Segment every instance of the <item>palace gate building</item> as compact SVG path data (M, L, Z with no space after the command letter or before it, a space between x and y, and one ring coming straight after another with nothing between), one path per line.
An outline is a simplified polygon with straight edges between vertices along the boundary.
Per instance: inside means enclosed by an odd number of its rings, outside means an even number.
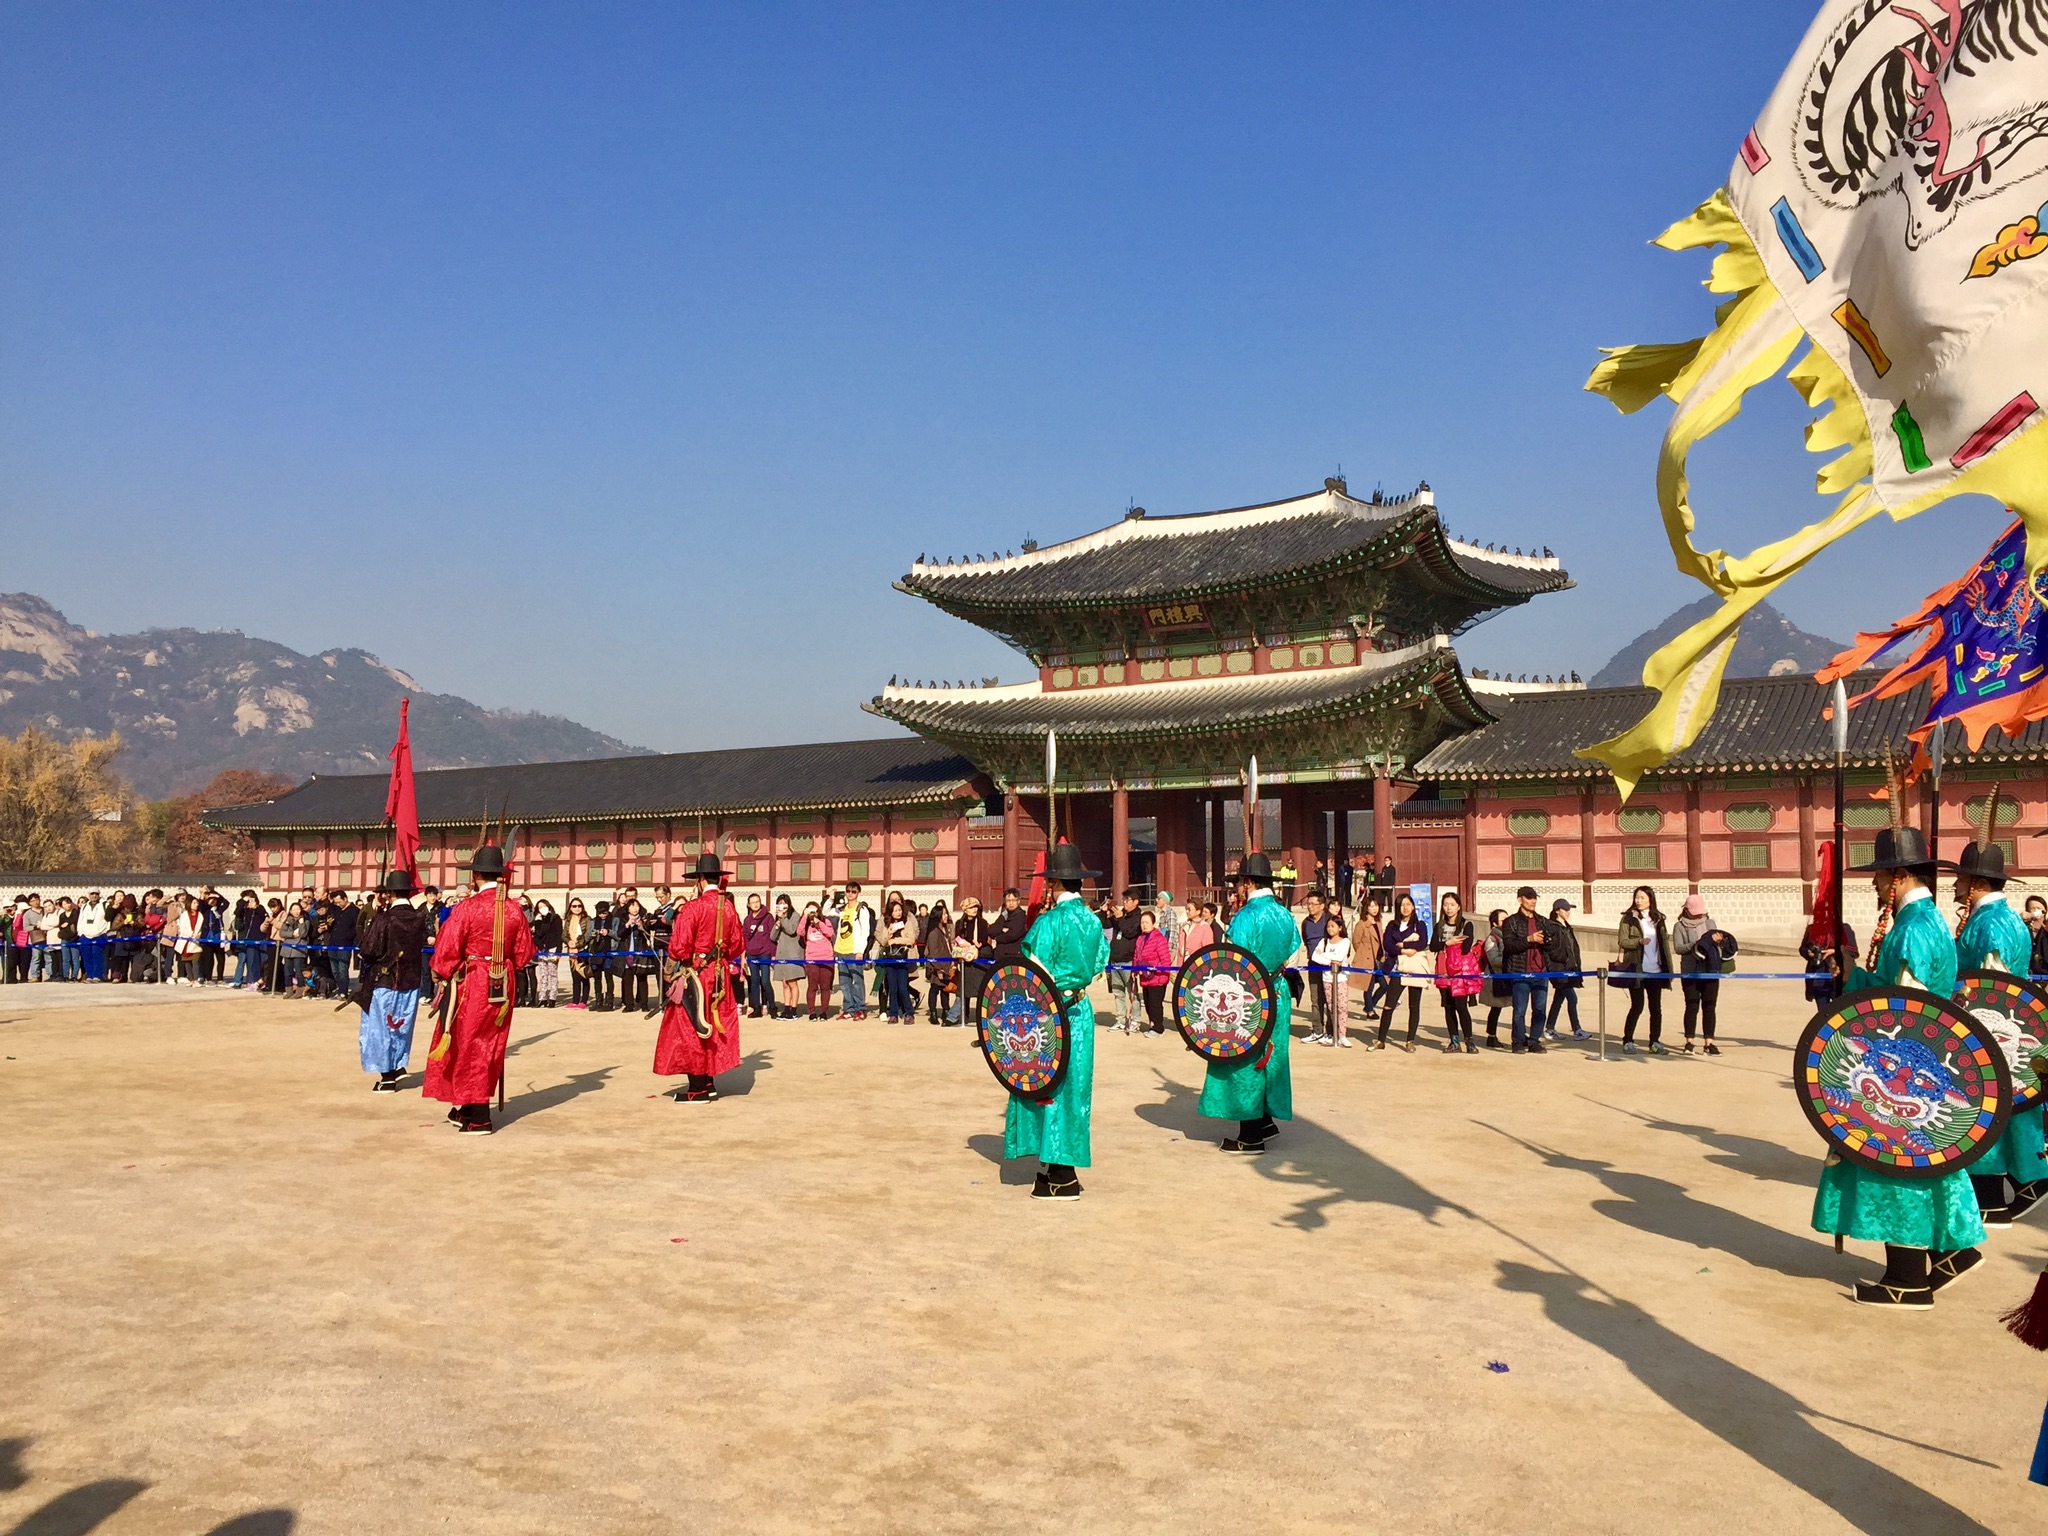
M812 895L850 879L950 902L1023 884L1055 823L1112 885L1197 894L1222 881L1254 816L1257 844L1300 870L1392 856L1400 883L1459 889L1482 909L1508 905L1519 883L1576 901L1594 926L1610 926L1636 883L1652 884L1672 911L1685 891L1702 890L1718 918L1744 936L1790 942L1809 911L1818 845L1831 833L1831 746L1819 689L1805 676L1730 681L1701 741L1644 782L1624 809L1606 772L1573 749L1618 732L1648 709L1649 690L1495 680L1463 670L1451 642L1490 614L1572 584L1555 556L1500 550L1449 534L1426 484L1404 498L1359 500L1336 478L1317 492L1276 503L1186 516L1129 514L1115 525L1066 542L987 560L917 560L898 588L1001 637L1028 659L1032 676L1014 685L893 680L865 706L915 737L420 773L423 876L446 887L460 880L485 811L516 824L515 882L554 899L672 883L705 846L722 852L736 890ZM259 885L361 888L375 878L385 777L318 777L276 801L207 815L254 836ZM2034 834L2048 829L2042 779L2048 728L2010 742L1995 733L1976 756L1951 748L1941 803L1942 852L1952 858L1981 821L1991 779L2004 780L1999 832L2020 874L2048 865ZM1916 694L1859 708L1852 719L1850 852L1861 854L1888 812L1873 798L1884 742L1900 742L1922 699ZM1869 891L1851 885L1850 919L1868 921ZM1046 734L1057 733L1057 779L1045 783ZM1259 766L1259 804L1248 805L1252 758Z

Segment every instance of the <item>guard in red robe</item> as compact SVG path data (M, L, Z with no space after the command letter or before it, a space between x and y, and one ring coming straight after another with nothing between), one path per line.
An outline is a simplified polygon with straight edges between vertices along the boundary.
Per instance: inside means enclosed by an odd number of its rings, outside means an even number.
M500 848L489 843L477 848L471 868L477 891L453 909L434 940L433 972L448 983L425 1073L424 1097L453 1104L449 1119L462 1133L492 1133L489 1100L501 1081L520 969L533 961L536 948L526 916L504 887L504 857Z
M744 954L743 930L736 908L721 886L723 871L716 854L704 854L691 878L698 893L677 909L669 945L668 988L653 1068L657 1075L687 1074L687 1082L670 1095L679 1103L705 1103L718 1098L713 1078L736 1067L740 1060L738 1000L734 981L736 964Z

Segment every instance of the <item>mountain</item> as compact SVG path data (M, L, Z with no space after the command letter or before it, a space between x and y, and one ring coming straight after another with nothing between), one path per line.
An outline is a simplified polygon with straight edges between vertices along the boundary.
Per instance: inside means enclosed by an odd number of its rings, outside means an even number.
M1790 672L1812 673L1847 647L1841 642L1803 631L1768 603L1759 603L1742 622L1725 674L1730 677L1774 676ZM1640 686L1643 665L1657 648L1719 609L1721 599L1709 595L1682 609L1624 646L1590 680L1593 687Z
M312 774L381 771L396 733L399 699L408 696L415 762L422 768L493 765L639 754L644 750L561 717L485 709L459 697L426 692L412 678L361 649L339 649L310 656L238 633L163 628L125 636L103 636L74 625L43 599L29 594L0 595L0 732L13 735L29 725L62 739L119 733L124 744L116 769L147 798L194 791L227 767L266 770L302 779Z

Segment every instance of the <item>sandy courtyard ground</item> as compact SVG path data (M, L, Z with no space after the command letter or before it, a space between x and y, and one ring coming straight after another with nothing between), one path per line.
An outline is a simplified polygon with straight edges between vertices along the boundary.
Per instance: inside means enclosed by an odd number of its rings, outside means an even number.
M501 1134L459 1139L417 1093L373 1097L355 1063L355 1018L321 1005L232 997L149 1007L1 1007L0 1527L17 1536L456 1532L1732 1532L2048 1531L2048 1492L2024 1481L2048 1368L1996 1325L2048 1258L2048 1223L1993 1237L1987 1263L1919 1317L1856 1309L1845 1284L1879 1266L1807 1229L1820 1146L1788 1094L1789 1045L1805 1017L1794 984L1728 984L1720 1060L1374 1053L1296 1047L1297 1119L1264 1160L1226 1158L1193 1108L1201 1074L1179 1041L1101 1036L1087 1198L1049 1207L999 1163L1003 1097L961 1030L746 1020L744 1066L708 1108L653 1097L651 1022L560 1011L521 1014Z

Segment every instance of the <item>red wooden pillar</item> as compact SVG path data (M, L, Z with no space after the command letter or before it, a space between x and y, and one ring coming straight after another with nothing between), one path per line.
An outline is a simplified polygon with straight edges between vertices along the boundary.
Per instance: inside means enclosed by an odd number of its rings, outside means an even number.
M1581 922L1593 906L1597 842L1595 832L1597 808L1597 783L1582 788L1580 798L1580 845L1582 869L1582 885Z
M1215 796L1210 801L1210 848L1208 880L1213 891L1220 891L1228 879L1224 808L1223 797Z
M1702 872L1702 842L1700 796L1698 782L1694 781L1686 786L1685 814L1688 893L1698 893Z
M1393 806L1389 765L1382 763L1372 782L1373 855L1375 864L1383 863L1387 857L1396 853L1396 841L1393 820Z
M1468 788L1465 804L1465 814L1462 829L1461 876L1467 908L1476 911L1479 907L1477 888L1479 877L1478 821L1480 810L1481 788L1476 782Z
M1130 883L1129 838L1129 802L1127 789L1119 782L1112 788L1111 866L1110 870L1112 895L1119 897Z
M1018 795L1013 791L1007 789L1004 793L1004 811L1002 881L1005 890L1020 886L1021 838L1021 808Z
M1800 878L1802 882L1802 911L1810 916L1813 910L1817 872L1817 854L1818 850L1815 821L1814 788L1812 779L1803 777L1798 782L1798 818Z

